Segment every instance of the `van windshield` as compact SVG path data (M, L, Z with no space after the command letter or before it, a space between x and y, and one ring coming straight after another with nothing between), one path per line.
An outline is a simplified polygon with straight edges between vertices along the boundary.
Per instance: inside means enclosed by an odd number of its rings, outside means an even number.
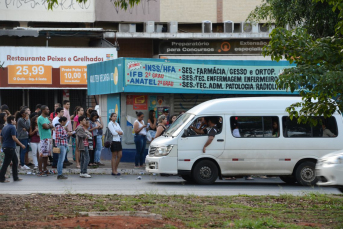
M182 115L173 123L172 123L168 129L165 134L168 136L172 136L174 137L178 135L183 129L186 124L195 116L192 114L191 114L186 113Z

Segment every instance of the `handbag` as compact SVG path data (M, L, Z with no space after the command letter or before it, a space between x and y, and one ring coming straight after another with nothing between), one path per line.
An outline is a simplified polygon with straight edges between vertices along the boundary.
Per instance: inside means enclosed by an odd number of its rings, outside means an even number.
M109 148L113 139L113 136L111 132L107 126L106 129L104 140L104 146L107 148Z
M60 148L56 147L53 147L53 153L59 154L60 152Z
M150 142L152 141L152 137L150 132L148 131L146 135L147 140Z

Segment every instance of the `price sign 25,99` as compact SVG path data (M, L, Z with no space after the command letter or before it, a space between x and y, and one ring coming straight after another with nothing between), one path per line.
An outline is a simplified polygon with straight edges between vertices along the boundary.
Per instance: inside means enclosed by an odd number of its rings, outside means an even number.
M9 65L8 68L8 84L52 84L52 66L40 65Z

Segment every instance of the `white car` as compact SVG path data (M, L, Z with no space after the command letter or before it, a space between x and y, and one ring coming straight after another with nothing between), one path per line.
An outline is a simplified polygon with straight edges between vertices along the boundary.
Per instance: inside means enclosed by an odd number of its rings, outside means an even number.
M318 180L318 181L317 185L322 186L326 186L337 187L343 194L343 150L341 150L326 155L320 158L318 161L316 165L316 173Z

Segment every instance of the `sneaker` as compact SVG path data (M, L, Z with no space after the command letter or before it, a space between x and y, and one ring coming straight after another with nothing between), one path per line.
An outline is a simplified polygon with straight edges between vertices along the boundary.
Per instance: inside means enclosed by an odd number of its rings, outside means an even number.
M24 170L28 170L32 169L25 165L23 166L21 166L20 169Z
M63 175L59 175L58 174L57 179L67 179L69 178Z
M80 173L80 177L84 177L84 174Z
M19 179L14 180L15 182L24 180L21 178L17 178Z
M47 177L47 175L43 172L41 172L36 175L39 177Z
M84 175L83 173L83 178L91 178L92 176L86 173Z
M37 170L38 168L38 166L34 166L34 168L32 169Z

